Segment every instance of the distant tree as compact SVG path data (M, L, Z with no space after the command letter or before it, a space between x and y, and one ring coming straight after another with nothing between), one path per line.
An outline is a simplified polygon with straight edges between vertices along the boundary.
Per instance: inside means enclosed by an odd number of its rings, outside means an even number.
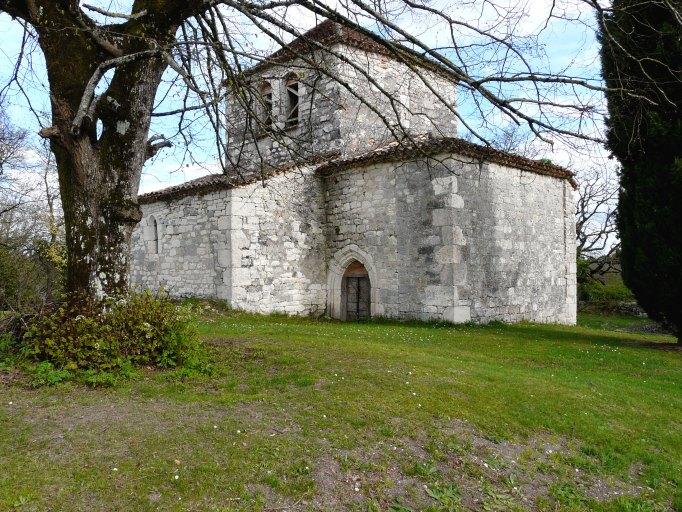
M620 242L617 224L617 208L618 182L604 166L598 166L578 173L578 187L576 205L576 254L580 271L578 277L579 281L602 280L605 274L620 271Z
M22 153L25 148L27 136L27 132L14 126L10 121L4 106L0 101L0 177L7 168L11 166L16 165L22 160Z
M651 317L670 326L682 343L682 36L682 12L679 1L657 0L614 0L611 9L600 11L603 73L608 87L608 147L622 164L618 225L622 243L621 262L625 282L633 291L638 302ZM625 94L626 90L637 91L637 95Z
M52 302L62 286L64 263L63 219L60 214L58 190L54 157L45 143L33 148L27 132L13 125L0 103L0 310L28 310Z
M24 161L24 153L26 149L27 141L27 132L14 126L10 121L5 109L2 101L0 101L0 194L4 192L9 192L8 188L8 182L7 171L13 168L15 169L23 165ZM0 216L9 212L18 207L21 202L13 200L0 202Z
M535 139L532 133L523 126L516 123L511 122L497 128L490 139L490 143L493 147L502 151L518 154L533 159L538 159L541 155L544 148L534 143ZM464 138L475 143L473 136L469 135Z

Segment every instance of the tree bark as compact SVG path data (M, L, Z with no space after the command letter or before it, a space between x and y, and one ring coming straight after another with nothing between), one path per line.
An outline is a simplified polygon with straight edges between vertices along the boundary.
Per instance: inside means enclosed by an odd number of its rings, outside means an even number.
M62 148L56 149L65 223L67 260L66 290L68 294L98 298L124 293L127 287L129 245L132 231L141 218L141 212L135 200L136 191L129 185L119 186L120 175L107 162L102 162L95 147L90 141L81 140L72 151L67 151Z
M58 128L58 136L52 138L52 148L56 156L65 223L67 259L66 291L71 294L84 295L97 298L124 293L127 289L130 240L133 230L141 219L141 212L137 202L137 194L143 165L147 158L148 134L154 97L164 66L153 58L149 62L128 66L135 69L126 69L126 77L116 78L100 101L96 120L88 120L82 134L73 134L71 123L74 115L62 116L58 99L53 108L53 121ZM102 127L96 128L98 120ZM65 110L75 112L72 107Z
M97 44L89 33L74 21L74 13L45 3L50 24L36 26L47 67L52 109L52 127L42 130L41 135L50 139L51 147L56 159L65 224L67 261L66 294L96 298L122 294L127 290L130 241L133 230L141 218L137 195L143 165L150 154L148 137L154 98L167 63L155 46L172 40L175 26L149 39L133 37L116 41L122 55L112 56L109 45ZM103 69L113 68L113 76L101 95L94 95L94 87Z

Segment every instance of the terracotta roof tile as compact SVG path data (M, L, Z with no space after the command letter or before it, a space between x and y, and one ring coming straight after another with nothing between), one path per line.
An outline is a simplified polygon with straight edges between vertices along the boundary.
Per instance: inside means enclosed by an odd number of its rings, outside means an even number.
M564 168L548 162L531 159L485 146L473 143L460 138L444 137L438 138L428 135L424 135L400 142L395 141L370 151L347 158L340 158L319 166L317 171L325 174L360 165L370 165L375 163L390 162L433 156L443 153L451 153L481 161L493 163L534 173L568 180L575 189L577 185L573 173Z
M163 189L139 195L138 200L139 204L144 204L154 202L158 200L176 198L196 194L204 193L226 188L231 188L236 186L234 180L223 174L205 176Z
M401 142L395 141L369 151L348 157L337 157L331 154L324 155L329 159L326 163L317 164L316 172L326 174L363 165L408 160L433 156L444 153L451 153L476 160L493 163L537 174L568 180L574 188L578 188L573 173L565 168L543 161L534 160L488 147L472 143L459 138L438 138L425 135ZM222 174L206 176L164 189L139 196L138 200L141 205L161 200L169 200L191 195L203 194L217 190L234 188L269 178L298 166L313 165L320 161L319 157L312 161L284 165L273 169L264 176L255 172L245 176L232 172L230 176Z
M191 195L203 194L217 190L234 188L269 179L274 176L290 170L296 167L318 165L322 162L334 160L339 156L338 151L331 151L312 156L302 161L290 162L277 166L272 166L263 171L256 168L250 169L234 167L228 170L223 174L215 174L202 177L160 190L139 195L137 200L141 205L161 200L170 200Z
M336 43L342 43L369 52L387 56L400 61L425 68L440 74L450 79L457 80L458 76L453 70L421 53L398 43L392 42L386 40L382 43L368 34L327 19L281 48L246 72L250 74L273 65L289 61L299 56L320 49L315 43L328 47Z

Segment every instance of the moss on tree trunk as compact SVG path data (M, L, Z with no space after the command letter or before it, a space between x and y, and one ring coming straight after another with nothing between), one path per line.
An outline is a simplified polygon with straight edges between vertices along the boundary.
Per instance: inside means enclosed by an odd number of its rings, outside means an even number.
M66 293L98 297L126 292L127 287L129 248L132 231L141 218L137 195L143 165L150 155L149 132L153 103L166 63L158 47L172 42L177 26L170 24L160 31L153 29L148 39L131 35L103 44L97 33L83 29L85 21L69 10L50 2L43 2L31 20L38 33L40 46L46 59L52 110L52 126L41 131L41 135L50 139L51 147L56 157L65 222L67 257ZM114 71L102 94L95 94L95 86L107 68Z
M66 289L69 293L84 294L95 297L123 293L127 287L129 245L132 232L141 217L141 212L135 201L133 191L127 187L121 187L115 170L100 162L89 141L84 140L79 143L80 148L86 147L88 151L77 151L73 153L57 150L58 163L66 232L67 264ZM82 183L75 176L80 177L86 181ZM130 193L123 193L126 188Z

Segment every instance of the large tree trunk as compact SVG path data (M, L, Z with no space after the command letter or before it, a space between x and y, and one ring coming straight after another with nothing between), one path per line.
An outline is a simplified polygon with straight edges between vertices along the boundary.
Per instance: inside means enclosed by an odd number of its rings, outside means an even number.
M50 136L52 149L56 156L66 233L67 265L66 290L68 294L97 298L124 293L127 288L129 250L132 231L141 218L141 212L137 202L137 195L143 164L156 147L149 144L148 135L154 96L164 66L156 61L136 66L139 73L114 80L97 110L97 119L89 120L81 133L74 134L71 125L75 109L53 96L53 126ZM97 120L101 122L101 135L96 128Z
M49 24L39 27L39 41L46 59L52 108L52 126L40 133L49 139L57 162L66 233L67 265L66 294L97 298L124 293L127 289L130 240L133 229L142 217L136 196L144 162L161 146L149 144L148 137L154 98L167 63L155 45L172 41L176 27L168 26L166 32L154 33L151 39L132 37L113 41L119 46L111 50L72 19L72 15L55 4L45 4L58 31ZM94 95L94 86L105 69L113 69L113 77L100 95Z
M127 287L129 245L132 232L142 215L135 199L137 191L137 180L130 182L122 177L110 163L102 162L93 144L85 138L77 142L73 151L67 152L61 148L57 149L61 193L65 218L67 261L66 289L70 294L85 295L96 298L124 293ZM139 176L139 170L134 169L131 174Z
M125 293L128 283L128 267L131 233L142 217L136 200L143 165L150 154L148 135L152 105L162 68L157 62L141 70L143 77L133 78L138 82L127 87L124 80L114 89L113 82L98 114L102 127L99 136L93 122L79 134L70 133L72 116L62 116L60 112L74 110L53 107L53 118L58 134L50 139L56 157L65 224L67 259L66 290L68 294L97 298ZM113 110L107 108L112 104L117 107ZM126 89L134 92L123 94Z

